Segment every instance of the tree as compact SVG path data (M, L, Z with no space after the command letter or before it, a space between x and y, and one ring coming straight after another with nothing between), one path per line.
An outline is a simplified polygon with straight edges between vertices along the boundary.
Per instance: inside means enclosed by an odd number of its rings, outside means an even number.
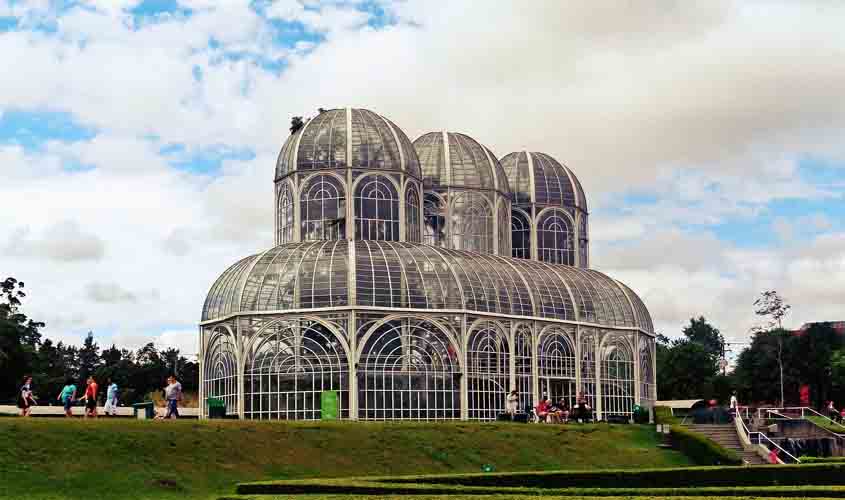
M705 346L697 342L685 339L672 341L671 345L658 350L658 364L657 375L659 399L680 399L709 398L715 395L713 381L718 371L715 359Z
M701 344L716 360L723 355L724 345L724 339L719 330L709 323L703 315L698 318L690 318L690 324L683 329L684 336L689 340Z
M794 336L793 347L789 350L799 354L793 355L790 364L794 366L800 377L801 382L805 383L809 386L813 403L818 407L824 407L833 388L832 380L833 356L836 351L841 348L843 343L842 338L829 323L814 323L806 330Z
M754 301L755 313L759 316L768 319L768 324L764 327L757 327L760 331L767 330L772 331L776 325L777 329L775 334L777 342L777 358L780 377L780 405L783 406L785 398L784 393L784 380L783 355L784 333L782 325L782 320L788 313L791 308L780 296L776 290L771 290L762 292L760 298Z
M79 377L82 382L86 381L89 376L93 375L100 362L99 346L93 341L93 333L89 331L83 343L83 345L78 351Z
M291 120L291 124L289 129L291 134L294 134L302 128L305 124L302 116L294 116Z
M0 399L6 399L13 396L22 380L23 376L28 374L32 367L38 347L41 342L41 335L39 329L44 327L44 323L33 321L20 311L22 300L26 295L23 290L24 283L10 277L0 282Z

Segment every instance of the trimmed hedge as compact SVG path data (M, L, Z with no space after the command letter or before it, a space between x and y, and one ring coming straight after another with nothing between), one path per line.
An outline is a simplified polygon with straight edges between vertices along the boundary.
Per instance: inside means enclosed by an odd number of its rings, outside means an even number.
M815 486L787 487L655 488L569 488L565 489L535 488L480 487L470 488L442 485L406 485L402 487L381 483L354 482L327 484L314 480L308 482L309 488L305 492L303 483L290 482L245 484L238 487L238 494L255 495L296 495L300 494L327 495L393 495L430 496L441 495L445 496L466 495L517 495L523 498L532 496L553 497L685 497L740 497L785 498L797 497L802 498L845 498L845 488L835 486L821 487Z
M832 463L841 463L845 464L845 457L816 457L804 456L800 458L802 464Z
M701 434L690 430L681 426L672 426L670 434L670 440L673 447L679 450L690 458L699 465L741 465L743 462L741 457L735 451L726 449L707 437Z
M659 493L680 496L693 496L710 493L727 496L754 495L766 489L764 496L845 497L845 487L841 487L845 473L845 464L814 464L810 465L769 465L750 467L708 467L638 470L530 472L512 473L410 476L400 477L328 479L247 483L238 485L237 494L320 494L409 495L492 494L511 493L574 494L588 491L592 495L643 495L655 493L644 489L662 489ZM787 488L764 488L768 486L779 486ZM840 485L839 488L823 487Z
M656 424L673 425L680 424L680 420L673 416L670 408L666 406L654 406L654 419Z
M731 466L655 469L588 471L564 471L433 476L386 478L381 481L395 483L412 482L432 484L458 484L468 486L500 486L560 488L571 487L594 487L598 484L608 487L655 488L677 487L738 486L819 485L842 485L845 481L845 464L811 464L807 465L765 465L750 467L739 467Z

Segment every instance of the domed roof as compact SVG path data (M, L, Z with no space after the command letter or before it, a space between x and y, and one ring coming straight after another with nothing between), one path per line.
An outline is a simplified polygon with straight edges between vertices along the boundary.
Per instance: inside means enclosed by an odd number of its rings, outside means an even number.
M507 176L514 195L514 202L519 203L535 203L543 205L575 207L587 211L586 197L580 182L570 169L546 153L521 151L510 153L501 159L501 164Z
M582 322L604 327L625 327L653 331L651 319L641 300L627 287L599 272L574 267L410 243L360 240L331 240L285 244L239 261L223 273L209 291L202 314L202 321L217 321L238 313L261 314L293 310L355 306L428 310L450 309ZM355 294L348 293L353 286Z
M505 172L494 154L487 148L469 136L461 133L445 132L429 132L416 139L413 144L419 158L425 183L433 189L449 187L463 187L494 190L510 195L510 190Z
M421 175L418 159L410 140L400 128L386 118L366 109L343 108L324 111L310 120L299 130L288 138L282 148L277 161L275 178L279 179L295 171L334 168L358 168L402 171L419 179Z

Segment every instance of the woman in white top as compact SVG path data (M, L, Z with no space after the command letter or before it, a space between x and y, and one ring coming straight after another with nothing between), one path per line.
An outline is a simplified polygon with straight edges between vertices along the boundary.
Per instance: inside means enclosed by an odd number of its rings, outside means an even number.
M516 390L512 390L507 397L507 413L511 415L511 419L515 415L518 409L518 396Z

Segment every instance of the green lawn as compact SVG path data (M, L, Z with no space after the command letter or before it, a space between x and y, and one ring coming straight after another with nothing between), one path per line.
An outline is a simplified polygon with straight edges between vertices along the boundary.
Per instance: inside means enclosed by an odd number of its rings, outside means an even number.
M845 426L836 423L822 417L816 416L809 416L808 418L819 426L838 434L845 434Z
M483 464L492 464L496 471L670 467L691 465L690 461L678 452L657 448L657 438L652 427L628 425L549 426L545 425L458 423L301 423L218 421L188 421L166 422L124 420L4 419L0 419L0 498L59 500L83 498L103 500L136 498L175 499L209 499L233 492L236 482L274 479L467 472L480 472Z

